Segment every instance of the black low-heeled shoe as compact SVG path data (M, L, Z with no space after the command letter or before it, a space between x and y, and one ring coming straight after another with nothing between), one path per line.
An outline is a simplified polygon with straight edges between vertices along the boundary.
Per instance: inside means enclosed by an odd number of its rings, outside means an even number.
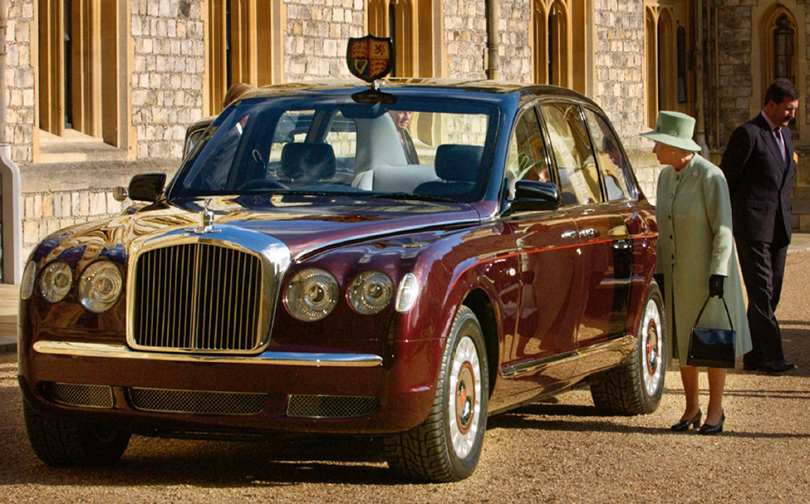
M702 411L699 409L695 416L690 419L682 421L677 422L671 426L671 430L679 432L686 431L691 427L695 429L699 427L702 417Z
M700 429L699 433L703 435L714 435L723 432L723 424L725 420L725 416L723 412L720 419L717 424L713 425L704 424Z

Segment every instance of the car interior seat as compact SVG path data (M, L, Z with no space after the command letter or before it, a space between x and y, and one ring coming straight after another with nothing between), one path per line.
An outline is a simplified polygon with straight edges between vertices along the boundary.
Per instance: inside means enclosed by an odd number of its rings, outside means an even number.
M422 183L414 189L414 194L426 196L450 197L464 194L472 190L479 173L483 151L483 147L457 144L442 144L437 148L435 160L435 173L441 180Z
M332 178L336 171L336 161L334 151L331 145L323 143L300 142L284 144L281 155L281 179L296 182L305 182Z

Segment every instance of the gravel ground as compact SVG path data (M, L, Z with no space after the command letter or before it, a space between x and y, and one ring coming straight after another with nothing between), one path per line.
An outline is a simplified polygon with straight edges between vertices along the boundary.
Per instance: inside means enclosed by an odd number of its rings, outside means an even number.
M718 437L705 437L693 433L671 433L668 428L683 412L682 387L677 369L669 371L661 407L652 415L633 417L602 417L594 411L588 390L581 387L552 399L491 418L479 467L471 478L454 484L403 484L392 479L377 445L367 440L335 439L317 441L242 443L168 440L134 437L119 466L100 469L53 469L41 464L29 447L22 419L21 400L16 381L16 360L13 355L0 357L0 448L0 502L81 502L85 503L196 502L439 502L604 502L627 501L704 502L810 502L810 423L807 413L810 402L810 251L788 254L787 281L779 311L787 357L800 364L798 371L780 377L734 371L728 375L725 406L727 414L726 431ZM703 408L708 400L706 374L701 373Z

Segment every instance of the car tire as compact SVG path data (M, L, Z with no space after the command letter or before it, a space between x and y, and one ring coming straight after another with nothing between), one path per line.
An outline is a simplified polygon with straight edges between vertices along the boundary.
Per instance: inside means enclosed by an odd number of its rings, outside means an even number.
M385 451L389 466L398 475L409 480L440 482L458 481L472 475L480 456L486 427L489 384L487 355L482 329L476 316L470 308L462 305L454 321L442 358L434 401L428 416L422 424L407 432L385 438Z
M646 414L655 411L660 403L664 388L667 354L666 333L663 298L656 282L651 280L642 309L641 319L635 344L629 358L621 366L599 374L591 384L592 397L597 408L607 413L629 415Z
M120 459L127 447L130 437L130 433L101 424L85 424L65 420L51 419L38 414L23 400L24 416L29 439L32 447L37 456L48 465L73 467L78 466L104 466L113 464Z

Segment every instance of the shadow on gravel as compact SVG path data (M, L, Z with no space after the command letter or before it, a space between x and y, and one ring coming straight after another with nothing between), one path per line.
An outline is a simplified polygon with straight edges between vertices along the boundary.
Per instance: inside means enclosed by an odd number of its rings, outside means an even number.
M199 444L193 443L187 451L179 450L176 441L170 453L164 456L151 453L143 455L124 456L118 468L118 475L124 475L124 481L109 481L108 484L135 485L174 484L181 482L203 487L285 486L306 483L369 484L382 485L399 483L385 464L379 444L368 441L343 438L325 438L321 440L293 444L224 442L218 443L204 443L211 445L202 450ZM143 438L144 443L157 441Z
M572 405L554 405L538 404L528 406L490 418L488 422L488 430L500 428L509 429L534 429L552 431L617 433L683 436L684 433L671 431L668 426L654 427L627 425L617 421L611 421L610 418L622 418L605 416L593 407ZM742 427L733 425L732 419L728 421L728 429L720 436L727 437L762 439L810 439L810 434L802 433L781 433L744 431ZM559 417L595 418L600 417L606 419L597 421L566 418ZM801 394L808 394L805 390Z
M207 488L233 488L291 486L306 483L324 483L370 485L387 485L400 484L383 460L380 445L371 441L345 438L289 443L259 442L255 443L239 442L182 441L139 437L135 436L120 463L110 467L84 468L55 468L43 465L31 454L26 463L38 466L35 471L27 472L24 481L4 481L0 475L0 484L21 484L102 486L125 487L179 485Z
M488 420L488 430L500 428L507 429L533 429L551 431L633 433L664 434L672 432L667 428L663 428L625 425L619 422L611 421L611 417L606 416L592 407L567 405L561 406L532 405L510 412L497 415ZM581 420L561 417L575 417L582 418L603 418L606 420Z
M783 349L786 359L797 364L798 368L778 376L810 377L810 322L805 321L783 320L779 320L782 337ZM729 372L750 374L753 372L738 369ZM765 376L772 376L762 372L755 373ZM798 328L793 326L807 327L809 328Z

